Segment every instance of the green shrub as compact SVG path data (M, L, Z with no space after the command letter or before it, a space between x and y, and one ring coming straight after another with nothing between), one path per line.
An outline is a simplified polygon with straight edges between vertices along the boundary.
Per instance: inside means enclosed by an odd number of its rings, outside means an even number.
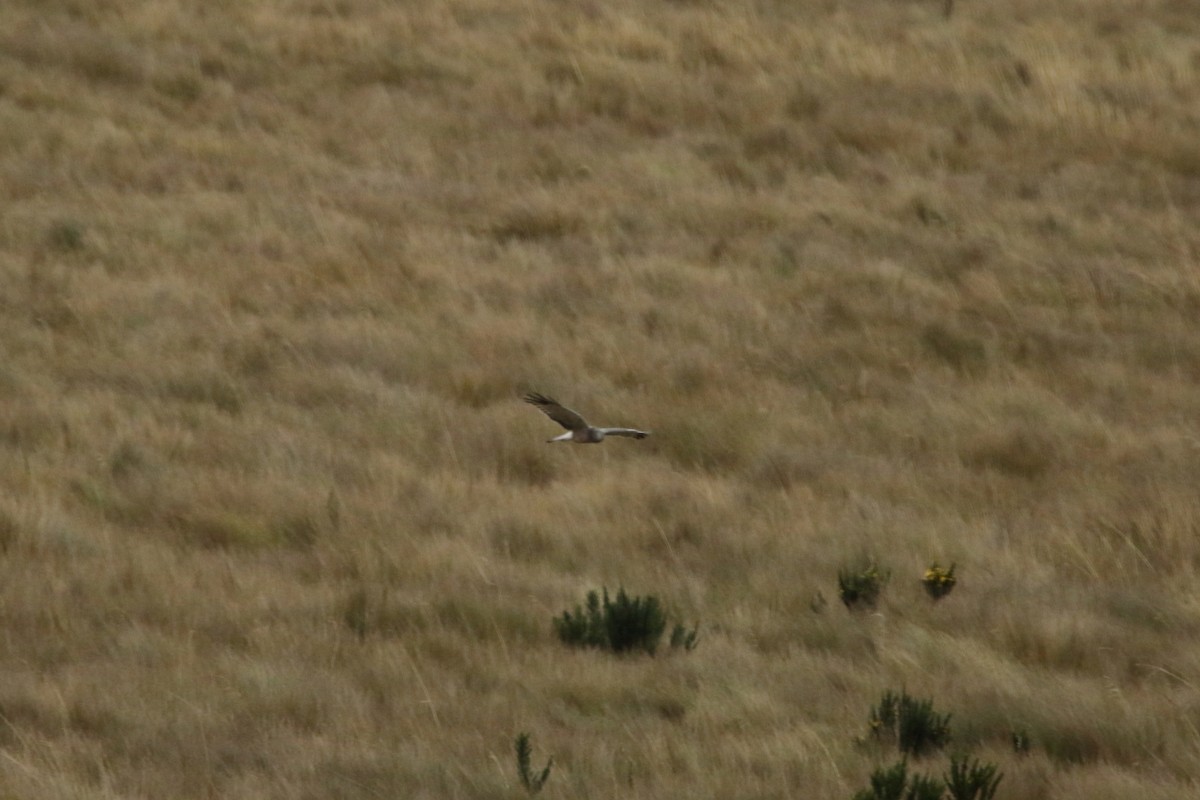
M853 800L940 800L948 794L948 800L992 800L1002 777L995 764L981 764L973 759L969 765L965 756L956 755L951 757L949 773L941 779L927 775L909 774L906 760L902 760L890 767L875 769L870 778L870 788L860 791L853 796Z
M952 564L949 569L942 568L937 562L933 562L926 570L922 579L922 583L926 591L932 599L936 601L949 594L953 589L957 582L954 572L956 564Z
M551 757L542 771L535 775L531 769L531 755L532 751L529 734L522 732L516 737L515 744L518 778L523 786L531 796L537 794L542 788L549 776L554 761Z
M598 594L594 591L590 591L587 596L587 609L577 605L574 613L567 611L553 621L555 630L560 639L567 644L580 647L602 647L606 645L606 628Z
M604 598L605 625L609 648L618 653L641 648L648 653L653 653L666 626L666 619L658 599L654 596L630 597L620 588L614 602L610 602L605 591Z
M864 567L838 570L839 596L849 610L870 610L875 608L879 596L889 577L889 573L880 571L877 565L872 561Z
M951 759L949 772L944 778L951 800L992 800L1002 777L996 764L982 764L974 759L968 764L966 755L953 755Z
M903 793L907 780L907 763L903 760L887 769L879 768L874 771L870 778L871 788L854 794L853 800L903 800Z
M944 782L932 776L922 775L914 775L904 796L906 800L941 800L944 793Z
M889 768L880 768L875 770L870 779L871 787L855 794L852 800L941 800L944 790L944 786L941 780L927 775L912 775L910 780L908 774L906 761L903 760Z
M574 613L567 611L553 621L556 632L562 641L572 646L605 648L617 653L640 650L653 654L666 627L666 617L656 596L632 597L620 588L615 599L611 601L604 587L602 601L595 591L588 592L586 608L577 605ZM672 644L687 647L688 633L679 626L672 636ZM695 641L695 631L690 636L692 647Z
M869 721L872 734L877 738L894 741L903 753L918 757L934 750L944 747L950 740L949 724L950 714L939 715L933 711L932 700L916 700L903 691L898 695L888 690L884 693L878 705L872 708Z
M907 765L908 756L918 757L944 747L949 741L949 714L939 715L934 712L932 700L916 700L902 690L899 694L887 690L870 712L870 729L874 738L895 742L904 756L902 760L889 768L877 768L870 778L871 788L856 793L852 800L943 800L992 800L1002 777L996 764L983 764L962 754L953 754L950 759L949 770L941 779L926 775L909 775ZM1014 733L1014 744L1019 735Z

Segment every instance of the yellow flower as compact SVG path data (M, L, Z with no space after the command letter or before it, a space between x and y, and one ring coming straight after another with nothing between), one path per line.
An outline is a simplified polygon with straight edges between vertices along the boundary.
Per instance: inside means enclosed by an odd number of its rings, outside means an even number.
M948 569L943 568L935 562L926 569L922 581L928 591L935 600L947 594L957 582L953 573L955 566L953 565Z

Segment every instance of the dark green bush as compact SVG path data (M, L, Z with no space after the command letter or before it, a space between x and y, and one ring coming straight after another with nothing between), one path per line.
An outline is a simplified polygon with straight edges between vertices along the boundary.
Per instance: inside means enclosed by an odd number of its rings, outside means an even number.
M877 768L870 777L871 788L859 792L854 795L853 800L903 800L903 793L907 780L907 763L903 760L888 768Z
M871 709L870 720L871 733L876 738L895 742L905 757L889 768L878 768L871 774L870 787L853 795L853 800L975 800L992 800L1002 777L996 764L983 764L962 754L953 754L950 759L949 770L941 779L927 775L908 774L907 756L919 756L945 746L949 740L949 715L934 714L932 700L915 700L902 690L900 694L888 691L883 694L878 705Z
M937 562L933 562L926 570L922 579L922 584L929 595L934 601L940 600L952 591L957 582L954 572L956 564L952 564L949 569L941 567Z
M944 785L939 779L925 775L912 775L910 780L907 771L907 763L903 760L889 768L879 768L874 771L870 779L871 787L855 794L852 800L942 800Z
M562 615L554 620L555 630L560 639L567 644L580 647L602 647L607 646L606 627L598 593L591 591L587 594L586 609L577 605L574 613L565 610Z
M939 715L933 711L932 700L916 700L903 691L898 695L890 691L884 693L878 705L872 708L870 718L871 733L877 738L895 741L901 752L918 757L934 750L944 747L950 740L949 724L950 714Z
M920 775L914 775L905 794L905 800L941 800L944 793L944 785L942 781L932 776Z
M595 591L588 592L586 608L577 605L574 612L566 611L553 621L556 632L562 641L572 646L605 648L617 653L639 650L653 654L666 627L666 617L656 596L632 597L620 588L615 598L610 600L605 587L601 598ZM687 633L680 625L672 634L672 645L691 649L695 643L695 632Z
M839 596L849 610L870 610L875 608L880 594L889 577L889 573L880 571L874 561L863 567L839 570L838 574Z
M620 588L615 601L610 602L605 591L604 596L604 618L609 647L617 653L638 649L653 653L666 627L666 619L658 599L654 596L630 597Z
M1002 777L996 764L982 764L974 759L968 764L966 755L953 755L951 759L949 772L944 778L951 800L992 800Z

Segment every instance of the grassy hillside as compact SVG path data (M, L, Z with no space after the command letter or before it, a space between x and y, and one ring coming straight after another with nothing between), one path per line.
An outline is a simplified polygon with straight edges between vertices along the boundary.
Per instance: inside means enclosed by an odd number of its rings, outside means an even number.
M555 758L543 798L849 798L895 753L866 743L868 710L889 688L935 699L959 745L1003 769L999 799L1195 798L1200 780L1200 21L1187 0L959 0L948 19L941 0L503 0L265 0L250 2L11 0L0 7L0 796L18 798L519 798L512 740L531 732L536 766ZM627 658L563 647L550 620L601 585L660 597L672 618L701 626L696 650ZM531 389L554 396L600 423L646 427L654 436L587 447L544 444L560 429L518 398ZM837 571L872 557L893 576L875 612L850 613L837 601ZM935 606L918 583L929 562L957 563L958 588ZM1029 736L1029 753L1013 752L1012 731Z

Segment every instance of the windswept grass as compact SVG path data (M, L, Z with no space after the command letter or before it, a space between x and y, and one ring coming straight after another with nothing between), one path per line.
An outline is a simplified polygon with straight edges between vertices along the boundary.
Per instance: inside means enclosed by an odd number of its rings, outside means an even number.
M866 709L895 686L951 712L951 736L1005 774L996 798L1193 798L1200 788L1200 646L1198 642L1200 415L1200 19L1186 3L1057 2L884 2L536 3L526 0L198 3L13 1L0 6L0 611L0 794L26 798L520 797L511 743L525 732L555 769L541 797L850 798L879 766L860 742ZM702 632L695 650L619 660L560 646L549 621L595 586L635 587ZM518 401L525 390L546 391L600 421L651 429L650 439L581 447L544 444L554 425ZM850 614L838 600L838 572L868 554L892 577L873 610ZM961 583L934 605L920 582L931 563L956 564Z

